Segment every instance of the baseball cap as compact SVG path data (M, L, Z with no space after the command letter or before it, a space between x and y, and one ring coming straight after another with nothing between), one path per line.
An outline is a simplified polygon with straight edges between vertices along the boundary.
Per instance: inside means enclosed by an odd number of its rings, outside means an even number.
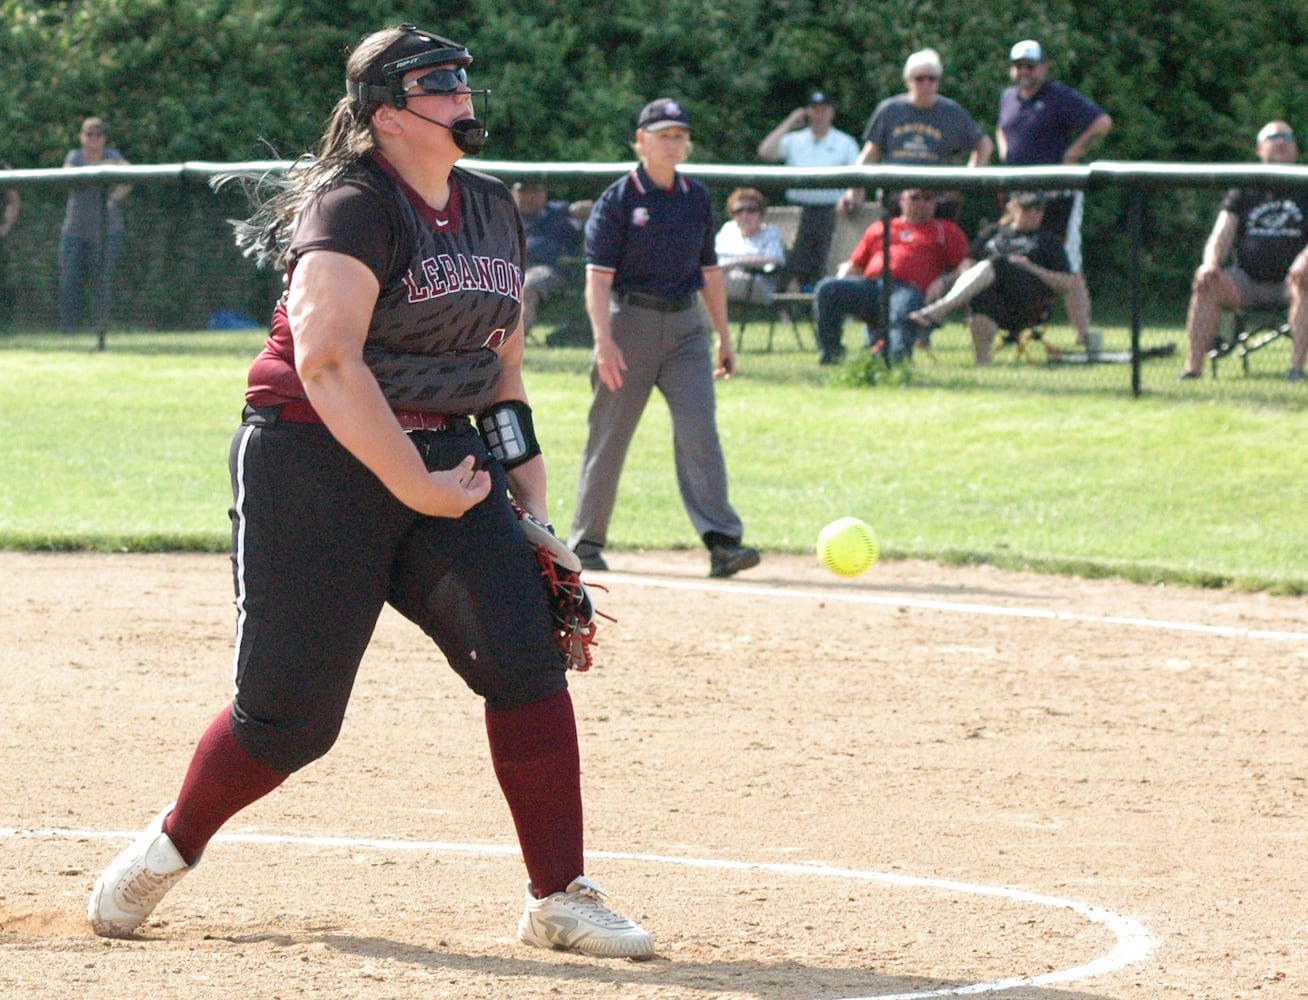
M638 129L648 132L655 132L671 128L683 128L689 131L692 127L688 112L674 99L662 98L651 102L642 109L637 124Z
M1025 207L1044 206L1046 199L1045 193L1038 191L1018 191L1010 194L1010 200L1014 201L1020 206Z
M1010 53L1010 62L1015 62L1021 60L1039 63L1046 61L1043 50L1039 42L1032 40L1023 40L1014 45Z
M824 92L819 90L812 93L807 102L807 106L822 105L830 105L832 102Z

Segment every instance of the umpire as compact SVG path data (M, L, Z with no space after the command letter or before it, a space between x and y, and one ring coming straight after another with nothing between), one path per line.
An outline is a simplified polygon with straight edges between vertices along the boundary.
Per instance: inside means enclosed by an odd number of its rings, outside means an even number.
M716 424L714 378L733 376L736 362L729 335L724 277L714 250L716 227L709 192L701 183L677 173L690 152L691 121L683 106L665 97L647 104L639 115L634 146L640 161L636 168L607 188L596 202L586 227L586 303L595 342L590 381L594 392L569 543L587 570L607 570L603 554L625 457L652 389L657 387L667 401L672 417L677 482L689 517L710 553L710 577L726 577L759 564L759 551L742 544L743 525L728 499L727 474ZM718 338L716 370L709 351L713 330Z

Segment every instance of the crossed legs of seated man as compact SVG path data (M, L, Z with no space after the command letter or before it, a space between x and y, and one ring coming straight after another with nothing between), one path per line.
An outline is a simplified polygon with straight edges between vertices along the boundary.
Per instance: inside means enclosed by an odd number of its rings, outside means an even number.
M1308 265L1301 254L1291 267L1284 282L1256 282L1238 267L1219 268L1203 264L1195 273L1187 318L1188 356L1182 378L1197 378L1201 375L1205 354L1215 343L1222 310L1262 307L1278 308L1288 305L1288 320L1293 340L1290 377L1295 380L1301 379L1305 356L1308 352Z
M928 305L911 313L908 319L927 331L939 325L949 313L964 305L972 307L968 325L973 341L976 365L989 365L994 339L999 330L1022 331L1046 322L1054 294L1065 290L1074 277L1066 272L1053 272L1041 269L1044 277L1032 270L1029 261L1025 265L1006 258L995 258L978 262L961 274L947 294Z
M883 278L829 277L821 280L815 288L814 309L820 363L831 364L840 361L844 353L842 338L844 321L852 315L875 325L880 321ZM907 317L924 304L924 294L916 286L892 280L888 295L889 329L888 360L893 363L911 358L914 344L919 339L924 339L921 328ZM865 346L870 350L873 346L870 330L865 336Z
M909 316L913 322L929 330L939 326L952 311L965 305L982 292L993 285L997 278L996 263L991 260L982 260L964 271L957 279L946 294L929 305L912 311Z

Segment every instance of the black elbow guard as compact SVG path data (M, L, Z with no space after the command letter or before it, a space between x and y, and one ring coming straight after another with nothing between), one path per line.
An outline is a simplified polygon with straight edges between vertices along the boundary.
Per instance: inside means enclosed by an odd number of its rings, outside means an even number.
M507 471L542 453L535 434L531 408L525 401L507 400L495 404L478 416L477 423L478 429L489 451Z

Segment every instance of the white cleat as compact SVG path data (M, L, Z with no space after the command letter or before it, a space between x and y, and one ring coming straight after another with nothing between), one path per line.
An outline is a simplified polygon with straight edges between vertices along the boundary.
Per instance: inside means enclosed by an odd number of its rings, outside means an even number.
M129 936L146 920L163 897L190 869L161 827L172 808L171 804L157 816L135 842L119 854L95 883L88 906L88 918L97 936L117 938Z
M520 941L539 947L575 951L596 957L646 959L654 956L654 940L650 934L631 920L609 909L602 901L607 895L593 882L581 875L564 890L539 900L528 882L526 906L517 930Z

